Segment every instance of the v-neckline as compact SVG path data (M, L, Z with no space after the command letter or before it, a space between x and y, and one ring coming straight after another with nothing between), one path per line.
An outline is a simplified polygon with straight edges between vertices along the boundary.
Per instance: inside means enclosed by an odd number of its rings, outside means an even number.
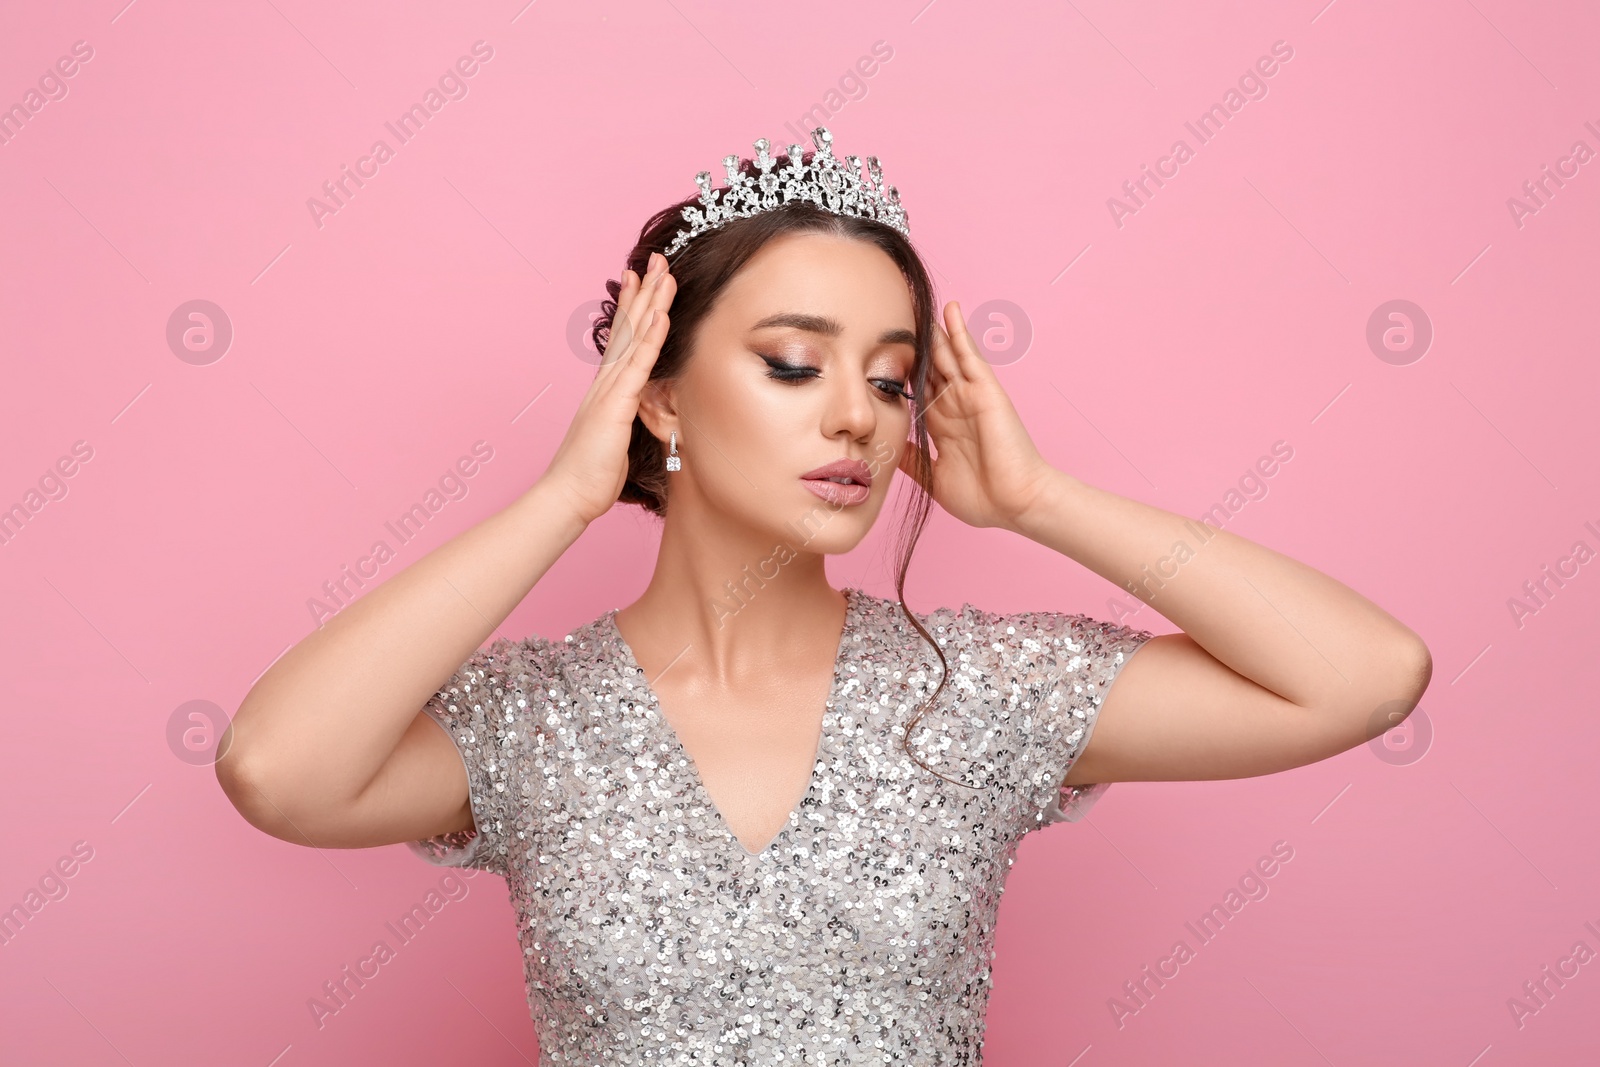
M649 720L675 757L681 757L691 788L697 793L723 834L746 859L753 862L766 856L794 825L796 818L817 787L818 767L828 749L850 640L855 631L858 606L862 592L852 587L843 587L840 591L846 596L846 609L817 743L806 790L772 838L757 851L748 849L734 831L707 788L693 757L689 755L676 731L666 719L656 694L626 639L622 636L615 620L617 608L610 609L603 617L630 675L638 678L629 683L645 695Z

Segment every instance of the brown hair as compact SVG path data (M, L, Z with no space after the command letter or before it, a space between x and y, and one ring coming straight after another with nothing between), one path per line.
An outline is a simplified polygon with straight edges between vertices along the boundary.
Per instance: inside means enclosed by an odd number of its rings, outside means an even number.
M650 382L678 378L689 356L698 327L730 280L767 242L780 235L807 232L824 233L865 241L883 250L900 269L911 292L916 328L916 352L908 384L913 397L913 468L916 473L907 522L900 527L895 585L899 604L912 625L932 647L941 664L940 683L906 726L903 741L907 755L929 772L961 786L919 760L909 746L910 732L943 690L949 671L943 650L905 603L904 586L910 560L933 503L927 492L932 462L921 404L930 371L935 319L935 299L929 274L910 241L894 228L872 219L834 214L808 201L794 201L749 217L736 218L695 237L669 259L677 286L671 310L671 326L650 374ZM665 448L637 415L632 426L628 473L618 499L664 517L668 504L668 480L665 468ZM664 252L678 231L687 227L681 209L699 205L698 194L663 209L646 222L624 265L643 276L651 252ZM596 351L604 355L621 290L621 281L607 280L608 297L590 331ZM739 170L755 179L760 178L751 159L742 159Z

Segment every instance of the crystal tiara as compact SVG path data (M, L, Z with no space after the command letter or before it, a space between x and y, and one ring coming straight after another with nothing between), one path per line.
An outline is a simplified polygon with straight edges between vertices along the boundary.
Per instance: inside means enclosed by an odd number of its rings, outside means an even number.
M725 188L712 190L710 171L700 171L694 179L700 189L699 206L686 206L681 211L690 228L678 232L664 253L668 258L699 234L718 228L731 219L751 216L797 201L807 201L836 214L867 218L884 223L908 237L908 221L895 186L884 186L878 157L866 157L866 174L863 178L861 157L848 155L845 167L832 155L832 134L824 127L818 127L810 133L816 149L809 164L804 162L801 144L788 145L788 165L773 171L777 159L769 154L770 142L765 137L752 142L757 152L753 162L760 174L754 176L741 172L739 156L730 154L723 159L729 182Z

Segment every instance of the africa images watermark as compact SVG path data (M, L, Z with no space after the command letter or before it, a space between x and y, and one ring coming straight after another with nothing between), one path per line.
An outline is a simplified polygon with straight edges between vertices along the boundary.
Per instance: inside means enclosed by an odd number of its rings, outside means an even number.
M1507 599L1506 606L1518 630L1524 629L1527 618L1536 615L1546 607L1570 581L1579 576L1581 567L1596 558L1596 551L1581 538L1573 543L1567 554L1557 558L1553 563L1542 564L1540 576L1524 581L1522 588L1523 597L1514 596ZM1583 528L1600 543L1600 530L1592 519L1583 523Z
M1141 164L1141 177L1123 181L1122 191L1126 199L1108 196L1106 204L1111 220L1118 229L1123 228L1126 217L1138 214L1168 181L1178 176L1182 166L1194 158L1198 150L1215 138L1249 101L1260 101L1268 95L1268 80L1279 72L1279 63L1287 63L1295 54L1293 48L1283 39L1273 42L1270 55L1263 55L1237 79L1236 87L1230 87L1219 102L1214 103L1192 122L1185 120L1184 125L1197 141L1197 148L1181 137L1173 142L1168 154L1157 159L1153 170L1149 164Z
M494 48L481 39L471 45L471 56L463 55L437 79L436 86L425 91L420 102L415 102L392 121L383 124L399 146L409 143L448 102L463 100L469 93L468 81L494 56ZM397 149L380 136L370 147L367 154L358 158L353 168L342 163L339 177L323 182L322 190L325 200L314 196L307 199L306 206L316 227L321 231L327 216L338 214L366 183L377 176L381 167L395 157Z
M1557 158L1553 172L1549 164L1542 164L1540 177L1522 182L1522 197L1512 196L1507 198L1506 205L1514 226L1519 230L1523 229L1528 217L1538 214L1566 184L1563 178L1569 180L1578 176L1581 167L1595 157L1595 150L1580 138L1572 142L1568 155ZM1600 140L1600 130L1593 120L1586 120L1583 127Z
M1265 499L1271 490L1268 483L1295 454L1287 441L1280 439L1271 446L1270 453L1261 456L1226 490L1221 499L1197 518L1186 521L1185 527L1196 544L1191 546L1188 540L1181 538L1173 543L1168 553L1153 563L1143 564L1141 578L1128 580L1124 587L1145 601L1152 601L1167 583L1177 577L1183 565L1193 560L1204 546L1213 540L1224 525L1251 502ZM1118 623L1144 609L1144 602L1131 609L1118 597L1107 602L1112 616Z
M1124 997L1108 997L1106 1004L1119 1030L1124 1028L1129 1017L1137 1015L1149 1006L1156 993L1179 974L1181 968L1197 958L1198 948L1208 945L1240 914L1247 904L1264 900L1270 891L1266 880L1273 879L1296 854L1287 840L1274 841L1270 854L1260 857L1217 902L1195 920L1184 922L1185 929L1195 942L1192 947L1187 937L1181 937L1173 943L1167 955L1143 967L1139 977L1125 982L1123 986Z
M384 937L375 941L369 954L343 966L337 977L323 982L323 995L307 998L307 1005L318 1030L322 1029L329 1018L348 1008L357 994L382 973L382 969L396 958L400 949L413 942L434 918L450 903L458 903L468 896L471 887L464 879L475 878L479 871L468 868L456 873L446 873L439 880L437 889L429 889L421 901L395 919L384 923L385 930L396 940L393 948Z
M81 871L82 866L94 858L94 849L85 839L73 843L70 853L62 855L23 895L21 899L0 912L0 947L9 946L48 904L65 900L70 890L68 881Z
M0 505L0 546L8 545L49 503L64 500L70 491L69 480L79 473L82 464L86 464L96 455L91 444L83 439L73 442L69 453L62 454L36 481L35 485L27 488L16 501L8 505Z
M814 104L796 120L785 123L785 127L802 146L809 146L810 132L835 116L850 102L864 99L868 92L867 80L878 73L881 65L893 58L894 51L887 41L880 39L873 43L870 55L861 55L852 67L846 69L837 80L837 88L828 88L821 103Z
M0 146L8 146L49 103L64 100L71 90L67 79L74 77L95 54L93 47L85 40L80 39L71 45L71 55L62 55L37 78L36 87L29 87L19 100L0 110Z
M1596 951L1580 938L1573 945L1568 955L1558 958L1553 967L1547 963L1540 968L1540 977L1522 982L1523 997L1507 997L1506 1006L1518 1030L1523 1030L1529 1017L1536 1015L1550 1004L1559 991L1565 988L1566 982L1578 976L1582 967L1596 958ZM1591 934L1600 939L1600 926L1591 920L1584 923L1584 928Z
M398 550L417 537L448 503L464 499L470 491L469 480L479 473L481 466L494 458L494 449L487 441L480 440L473 443L470 456L463 455L438 478L436 485L428 488L421 499L395 517L383 521L384 528L395 541L393 546L385 537L375 540L366 554L357 558L354 563L342 565L338 576L322 583L322 592L326 598L310 597L305 604L317 627L354 601L367 581L377 578L383 566L398 558Z

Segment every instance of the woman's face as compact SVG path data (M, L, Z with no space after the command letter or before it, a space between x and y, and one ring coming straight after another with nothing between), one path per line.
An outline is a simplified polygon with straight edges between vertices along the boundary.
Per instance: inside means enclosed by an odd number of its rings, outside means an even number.
M898 266L880 249L864 241L817 233L786 234L767 243L725 287L698 330L682 376L671 384L671 427L677 427L682 469L671 474L670 511L701 508L748 531L764 546L785 542L798 552L847 552L867 534L881 509L911 428L910 378L915 354L915 322L911 292ZM864 489L807 481L804 476L836 460L860 460L871 483Z

